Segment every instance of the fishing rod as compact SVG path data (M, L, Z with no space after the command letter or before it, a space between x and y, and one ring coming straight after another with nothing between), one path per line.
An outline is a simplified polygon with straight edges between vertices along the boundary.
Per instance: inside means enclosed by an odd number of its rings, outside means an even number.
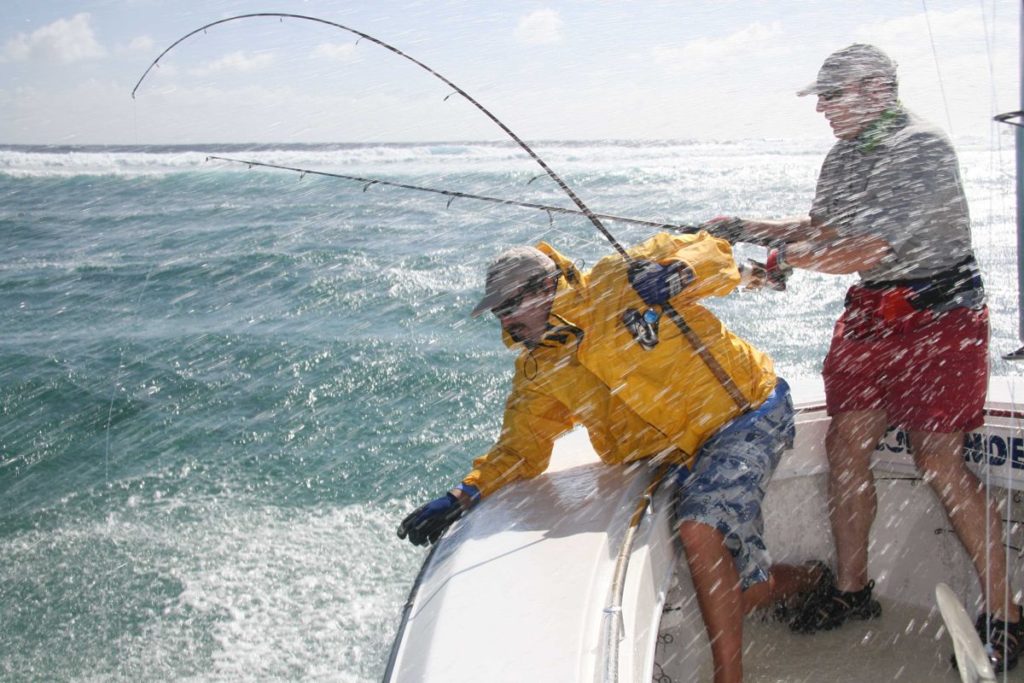
M252 18L273 17L282 21L287 18L324 24L355 35L374 43L411 62L443 82L475 107L492 121L526 152L565 193L622 257L632 270L636 261L606 228L598 217L576 194L555 171L503 122L464 90L435 70L397 48L373 36L341 24L311 16L286 13L252 13L230 17L209 23L190 32L175 41L158 55L142 75L131 92L133 98L146 77L158 64L161 59L178 45L192 36L222 24ZM741 413L746 412L750 407L748 400L729 375L673 306L667 302L661 305L662 311L677 327L706 365ZM642 324L647 331L656 336L657 312L649 311L655 314L655 320L650 322L644 314Z
M268 12L239 15L208 23L186 34L167 47L150 65L142 75L131 92L133 98L146 77L167 53L192 36L216 26L230 22L252 18L271 17L281 20L287 18L314 22L334 27L353 34L374 43L415 64L444 83L469 102L497 125L532 158L536 161L547 174L569 197L578 208L606 238L621 256L629 263L633 260L622 246L589 208L563 180L560 176L505 124L486 108L465 91L440 73L394 46L368 34L338 23L315 17L297 14Z
M494 203L502 205L534 209L547 212L550 218L552 214L584 215L582 211L575 209L476 194L428 187L373 178L369 178L276 164L251 160L209 155L205 161L215 160L253 167L262 167L300 173L300 177L307 175L315 175L364 183L364 192L374 185L379 185L442 195L449 197L448 207L456 199L469 199ZM675 231L684 234L691 234L700 231L700 226L668 223L602 213L593 213L600 219Z

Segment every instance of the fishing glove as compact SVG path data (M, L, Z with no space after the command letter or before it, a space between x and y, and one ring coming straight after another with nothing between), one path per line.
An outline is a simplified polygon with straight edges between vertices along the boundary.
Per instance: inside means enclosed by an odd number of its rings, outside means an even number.
M737 217L723 216L717 216L699 225L700 230L706 231L716 238L722 239L727 241L731 244L741 240L743 233L743 220Z
M435 543L448 528L464 514L468 507L463 505L456 496L449 492L443 496L418 507L401 522L397 530L398 537L402 539L407 537L414 545L423 546ZM461 483L458 488L469 495L469 505L479 499L479 490L475 487Z
M630 283L641 298L648 306L664 305L693 281L694 277L692 271L685 263L677 261L665 265L645 260L636 260L629 265L628 278Z

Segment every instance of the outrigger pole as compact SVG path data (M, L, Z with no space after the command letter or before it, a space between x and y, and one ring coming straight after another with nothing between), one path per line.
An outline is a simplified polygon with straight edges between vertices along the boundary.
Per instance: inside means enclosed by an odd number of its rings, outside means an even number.
M448 206L456 199L468 199L543 211L549 213L549 218L554 214L584 215L582 211L575 209L456 191L343 174L288 166L251 160L211 155L206 157L207 161L215 160L253 167L262 167L299 173L301 177L307 175L314 175L346 180L364 184L364 192L374 185L378 185L436 194L449 197ZM699 225L675 224L595 212L593 215L602 220L607 220L655 228L659 230L669 230L684 234L691 234L699 231Z

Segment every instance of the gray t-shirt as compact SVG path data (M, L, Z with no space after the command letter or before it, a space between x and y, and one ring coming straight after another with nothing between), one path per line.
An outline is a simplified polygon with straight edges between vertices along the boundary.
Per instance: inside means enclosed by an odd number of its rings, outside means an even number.
M944 133L903 109L886 114L855 140L839 141L830 151L822 167L810 215L813 223L835 228L840 236L868 235L885 239L892 251L880 265L859 274L865 283L926 278L953 267L972 255L969 215L955 152Z

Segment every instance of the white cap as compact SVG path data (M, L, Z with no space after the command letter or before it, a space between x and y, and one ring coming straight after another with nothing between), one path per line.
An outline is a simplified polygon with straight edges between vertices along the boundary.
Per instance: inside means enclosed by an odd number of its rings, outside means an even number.
M470 314L474 317L497 306L518 293L525 285L542 280L544 277L554 275L557 271L557 266L551 258L535 247L519 246L507 250L498 255L488 267L486 282L485 294Z

